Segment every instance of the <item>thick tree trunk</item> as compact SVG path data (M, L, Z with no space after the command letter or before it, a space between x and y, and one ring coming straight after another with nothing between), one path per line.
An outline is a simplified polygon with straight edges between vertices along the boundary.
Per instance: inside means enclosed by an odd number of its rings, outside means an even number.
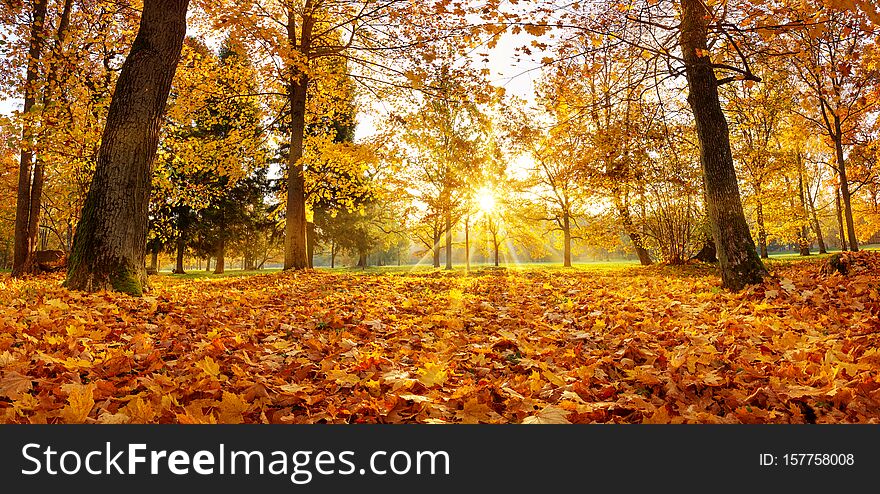
M564 267L572 267L571 244L571 228L570 217L566 212L563 216L563 263ZM496 266L497 264L497 246L496 248Z
M158 262L158 258L159 252L158 248L153 248L151 253L150 272L154 273L158 273L159 269Z
M730 148L729 129L719 100L717 80L708 55L707 44L708 17L704 3L699 0L681 0L681 31L680 44L685 65L689 91L688 102L694 114L699 142L708 210L717 249L723 285L730 290L740 290L750 284L759 283L767 273L758 255L745 218Z
M835 151L837 163L837 167L840 183L840 194L843 205L843 214L846 224L846 231L849 243L849 249L853 252L859 251L859 245L854 226L854 220L851 202L851 195L848 182L845 159L841 140L839 137L835 139ZM841 135L839 119L836 117L838 131L837 136Z
M366 252L360 250L359 254L359 258L358 262L357 267L364 269L369 266L368 265L368 256Z
M148 288L144 264L148 224L148 208L152 173L162 117L186 32L186 13L189 0L146 0L138 33L121 71L110 105L97 159L96 168L75 234L66 283L69 288L90 291L110 289L139 296Z
M34 138L33 134L32 113L36 102L37 86L39 78L39 68L45 36L44 31L48 0L35 0L33 8L24 94L24 104L23 109L24 121L21 146L14 232L14 246L12 275L18 277L29 271L28 258L34 247L29 234L30 220L29 216L31 205L31 182L32 178Z
M176 261L175 268L173 272L176 274L186 274L184 267L184 260L186 245L185 240L182 235L178 239L176 243Z
M843 215L841 203L840 191L838 187L835 191L835 202L837 221L838 221L839 235L840 251L847 251L848 247L846 239L846 235L844 227Z
M225 271L225 240L221 240L218 247L215 257L216 257L214 274L223 274Z
M211 268L212 263L211 262L212 260L212 256L208 255L210 256L206 256L206 263L205 272L209 273L212 271Z
M306 106L308 95L309 76L294 64L289 69L291 73L288 93L290 106L291 124L288 169L288 182L285 233L284 270L297 270L309 268L307 237L306 203L304 169L302 164ZM290 47L307 57L311 49L311 38L314 20L308 16L304 17L301 32L301 43L297 41L296 15L290 14L287 27Z

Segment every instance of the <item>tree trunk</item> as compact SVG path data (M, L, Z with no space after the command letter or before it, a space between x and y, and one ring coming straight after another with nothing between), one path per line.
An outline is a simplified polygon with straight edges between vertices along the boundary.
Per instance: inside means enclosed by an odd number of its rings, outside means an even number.
M359 258L358 262L357 267L364 269L369 266L368 265L368 260L367 253L363 251L359 251Z
M149 271L151 273L158 273L159 271L158 261L159 249L154 246L151 250L151 259Z
M440 243L441 235L439 231L435 231L433 237L433 247L432 251L433 259L433 268L440 268Z
M571 232L570 217L568 213L564 213L563 218L563 239L564 267L572 267L571 252ZM496 249L496 260L497 258L497 247ZM497 259L496 264L497 266Z
M846 224L846 231L849 242L849 249L853 252L857 252L859 248L858 240L855 231L853 213L851 203L851 196L848 181L845 161L841 139L839 136L841 135L839 118L835 116L835 119L838 132L834 142L840 186L840 194L843 205L843 213Z
M45 165L42 157L38 154L34 163L33 178L29 193L28 230L28 252L24 270L28 273L38 269L34 255L37 250L46 250L45 240L37 247L40 227L41 208L45 177ZM44 126L51 128L53 124L46 116L46 109L53 105L58 85L58 68L69 25L73 1L65 0L57 27L55 39L50 56L42 98L42 113L41 118Z
M824 239L824 237L817 214L814 200L810 194L807 194L809 211L811 216L811 225L816 235L820 254L826 254L827 250Z
M12 275L16 277L23 275L30 270L27 261L35 245L31 245L29 232L30 222L29 216L31 205L31 188L34 140L31 118L36 101L37 85L39 77L39 65L43 47L44 31L48 0L35 0L33 7L25 85L24 89L23 124L16 206L13 263Z
M288 182L285 233L285 253L284 270L304 270L309 267L307 235L306 203L304 169L302 161L305 126L306 106L308 95L309 75L293 64L290 69L289 96L291 123L288 170ZM291 11L287 25L290 48L307 57L311 49L311 38L314 21L309 15L304 17L301 31L301 42L297 41L296 17Z
M758 229L758 245L761 259L768 259L769 257L767 245L767 235L763 209L763 202L759 197L756 201L756 221Z
M804 185L802 159L798 153L798 181L799 215L801 221L801 225L799 229L799 252L801 256L808 256L812 253L810 252L811 242L809 236L809 218L807 212L807 208Z
M206 255L206 263L205 272L211 273L211 266L212 256L208 255L207 257Z
M185 240L182 235L178 239L176 243L176 262L174 272L176 274L186 274L184 267L184 260L186 244L185 245Z
M225 240L221 239L215 256L216 257L214 274L223 274L225 271Z
M469 272L470 270L470 253L469 230L469 218L466 218L465 223L465 251L466 271ZM398 247L398 267L400 264L400 252Z
M839 187L835 191L835 200L836 212L838 223L839 231L839 235L840 251L847 251L848 247L846 239L841 202L840 192Z
M331 240L331 269L335 268L336 248L335 240Z
M453 239L452 224L451 211L447 211L445 217L445 230L446 228L445 236L446 246L445 244L446 263L445 270L453 270L452 247Z
M738 291L750 284L759 283L767 273L758 255L745 218L730 148L729 129L719 100L718 85L707 49L708 18L705 5L699 0L681 0L681 31L680 44L684 60L689 89L688 102L694 114L699 142L708 210L717 249L723 285L730 290Z
M653 262L648 251L645 247L640 233L636 229L634 224L628 207L622 200L619 190L614 190L614 198L620 219L622 223L625 232L629 237L633 245L641 265L646 266L653 264Z
M316 238L315 239L316 234L315 225L313 222L307 222L307 252L308 268L314 268L314 254Z
M189 0L146 0L138 33L121 71L110 105L97 159L96 168L75 234L66 283L69 288L90 291L109 289L139 296L148 288L144 264L148 224L148 209L152 171L157 148L161 121L186 32L186 13Z

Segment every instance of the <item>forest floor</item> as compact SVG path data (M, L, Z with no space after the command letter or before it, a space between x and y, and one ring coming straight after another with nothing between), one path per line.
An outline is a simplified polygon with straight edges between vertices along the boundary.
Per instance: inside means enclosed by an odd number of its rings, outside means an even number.
M702 266L605 269L483 269L470 274L435 272L346 273L322 271L195 279L156 275L149 296L135 298L111 293L83 294L62 289L59 275L20 280L0 277L0 422L201 423L335 423L374 422L464 423L669 422L728 423L879 422L880 414L880 253L856 254L849 276L821 274L823 259L769 263L773 278L735 295L721 289L715 268Z

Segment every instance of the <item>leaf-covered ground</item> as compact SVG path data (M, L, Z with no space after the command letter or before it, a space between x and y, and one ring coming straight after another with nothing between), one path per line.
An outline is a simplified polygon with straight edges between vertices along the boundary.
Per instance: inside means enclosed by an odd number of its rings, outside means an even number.
M154 292L142 299L107 293L73 293L61 288L58 276L16 282L5 275L0 280L0 422L196 423L428 422L432 423L629 422L880 422L880 254L860 253L849 276L821 275L818 261L774 265L774 279L737 295L721 291L716 275L708 269L634 268L616 271L485 271L469 275L436 273L371 275L308 273L200 280L153 277Z

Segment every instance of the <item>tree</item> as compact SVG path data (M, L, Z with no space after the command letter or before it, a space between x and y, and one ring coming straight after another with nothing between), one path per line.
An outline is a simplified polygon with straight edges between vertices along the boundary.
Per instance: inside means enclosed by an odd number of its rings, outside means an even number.
M91 291L111 289L139 296L148 288L144 263L147 235L147 222L152 168L158 143L161 120L186 32L186 13L189 0L146 0L138 33L120 74L110 106L95 171L76 231L69 263L66 285L72 289Z
M824 21L807 29L790 32L791 47L796 53L791 59L796 73L805 89L802 104L806 107L803 116L828 138L834 151L835 160L849 249L855 252L859 249L853 214L851 193L847 167L846 148L854 143L855 134L876 107L876 99L868 96L878 89L878 71L870 66L862 54L877 41L866 34L866 18L852 12L839 12L831 10Z

